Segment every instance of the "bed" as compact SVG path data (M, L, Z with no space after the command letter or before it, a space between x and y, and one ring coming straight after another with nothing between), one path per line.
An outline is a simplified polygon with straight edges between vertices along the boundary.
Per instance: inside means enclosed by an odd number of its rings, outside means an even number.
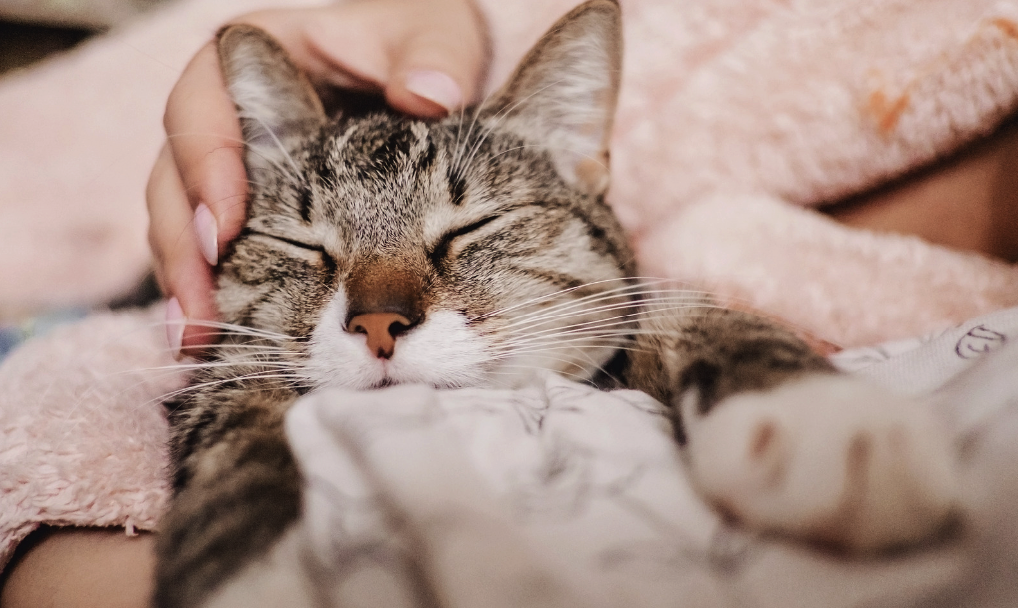
M613 204L632 233L646 274L699 282L845 348L834 359L841 367L910 394L924 395L953 426L965 492L957 525L925 545L862 560L776 538L756 537L718 517L691 489L659 404L636 392L603 393L550 375L518 391L398 387L370 393L329 392L309 396L291 411L287 429L306 478L304 517L267 562L266 587L234 587L223 591L226 605L308 579L325 605L930 606L997 606L1018 604L1012 573L1018 556L1015 382L1018 272L1012 265L900 236L847 229L809 209L914 169L994 129L1018 105L1018 2L939 0L919 6L895 0L862 0L836 5L815 0L792 3L623 1L629 47L614 153ZM8 325L55 309L76 320L27 341L0 363L0 566L24 537L40 524L156 529L166 502L166 422L159 398L182 387L186 377L165 351L161 308L107 314L93 308L129 288L148 267L141 199L147 172L161 142L161 105L182 64L223 20L255 3L188 1L170 5L76 52L0 83L0 238L0 313ZM523 4L486 2L496 45L492 82L569 3ZM902 35L922 26L922 40Z

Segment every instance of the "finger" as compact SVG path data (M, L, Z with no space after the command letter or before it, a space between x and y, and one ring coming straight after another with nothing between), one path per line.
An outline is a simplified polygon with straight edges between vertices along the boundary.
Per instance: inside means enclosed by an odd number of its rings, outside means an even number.
M189 207L199 213L199 243L208 263L215 266L226 244L240 233L246 214L247 179L242 156L243 150L242 135L235 107L224 84L215 47L211 42L194 57L171 92L164 117L164 123L170 148Z
M168 146L164 146L149 178L146 194L150 215L149 238L156 261L157 275L165 292L175 299L179 308L176 316L172 306L168 308L167 325L167 340L175 357L179 357L180 353L195 354L205 345L213 341L206 328L195 324L185 325L185 319L192 321L214 321L218 316L212 298L213 280L211 270L199 250L193 222L193 214Z
M384 92L389 103L398 110L425 117L441 117L472 100L477 93L488 53L486 32L480 17L467 0L433 0L426 3L393 1L351 4L340 10L323 10L305 28L303 38L291 35L291 41L304 48L294 56L315 64L320 72L311 76L335 84L353 81L357 83L373 85Z
M393 3L376 0L372 2L353 3L339 7L331 6L317 8L268 10L247 14L231 22L253 25L265 30L286 50L289 57L313 82L354 89L382 91L389 69L386 47L390 38L399 38L394 29L404 27L405 15L393 15L395 20L386 18L393 13L385 5Z
M401 45L395 48L385 92L387 100L394 108L417 115L433 117L443 116L473 101L478 93L484 70L488 62L489 49L486 30L482 19L469 2L462 0L450 0L448 10L443 19L422 22L406 37Z

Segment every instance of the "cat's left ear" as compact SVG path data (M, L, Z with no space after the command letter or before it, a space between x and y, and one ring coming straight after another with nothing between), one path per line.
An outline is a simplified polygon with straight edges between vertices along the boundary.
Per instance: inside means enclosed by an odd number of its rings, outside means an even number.
M308 80L293 64L286 53L273 38L261 29L247 25L234 25L223 28L216 38L221 65L228 89L237 107L246 146L244 157L249 172L258 169L275 170L287 166L288 156L295 143L325 122L326 116L321 102Z
M608 188L608 149L619 88L622 50L620 8L615 0L591 0L577 7L557 22L528 53L506 85L493 97L492 114L503 117L507 127L537 142L545 143L561 176L573 186L589 194L601 194Z

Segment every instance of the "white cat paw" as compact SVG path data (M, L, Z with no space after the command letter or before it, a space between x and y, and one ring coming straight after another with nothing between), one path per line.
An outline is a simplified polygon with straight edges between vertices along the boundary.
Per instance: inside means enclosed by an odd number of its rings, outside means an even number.
M717 405L706 417L684 416L689 433L688 452L692 480L707 500L748 528L834 545L852 551L870 551L922 541L942 528L959 501L955 454L949 431L930 406L847 376L815 375L768 391L738 394Z

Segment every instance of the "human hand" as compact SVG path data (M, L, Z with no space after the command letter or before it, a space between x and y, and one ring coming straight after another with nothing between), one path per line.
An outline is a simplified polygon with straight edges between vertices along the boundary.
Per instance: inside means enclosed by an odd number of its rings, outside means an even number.
M150 217L149 240L155 257L156 273L164 292L172 296L167 309L167 338L173 354L198 352L213 339L206 322L218 317L212 294L212 270L228 243L240 233L246 214L247 178L242 160L243 146L239 121L223 80L214 42L210 42L193 57L169 96L164 119L167 141L153 168L146 193ZM255 12L233 21L258 26L273 35L314 83L381 92L395 109L423 117L440 117L475 98L488 60L488 44L483 20L469 0L374 0L319 8L275 10Z

